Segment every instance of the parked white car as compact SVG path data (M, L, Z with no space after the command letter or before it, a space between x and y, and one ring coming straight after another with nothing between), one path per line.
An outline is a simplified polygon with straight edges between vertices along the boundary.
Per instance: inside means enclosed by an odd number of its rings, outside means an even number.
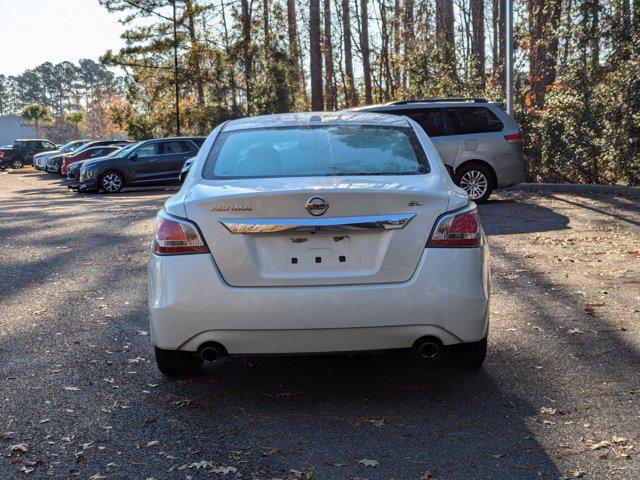
M486 355L489 307L489 278L488 251L475 204L452 182L431 141L419 125L406 117L369 113L342 112L273 115L228 121L215 129L205 141L180 191L168 199L159 215L149 265L149 301L151 329L158 367L166 375L198 372L204 361L213 361L226 354L274 354L360 351L411 348L425 358L445 357L471 368L480 367Z
M45 151L34 155L33 160L33 164L36 170L46 171L47 160L52 157L56 155L63 154L70 154L87 143L89 143L89 140L77 140L68 143L62 146L56 150Z

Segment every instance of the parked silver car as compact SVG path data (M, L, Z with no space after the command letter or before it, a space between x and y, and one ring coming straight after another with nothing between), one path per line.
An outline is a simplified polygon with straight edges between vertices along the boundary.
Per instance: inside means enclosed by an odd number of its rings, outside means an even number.
M515 121L497 103L490 103L483 99L463 98L446 98L397 101L382 105L370 106L352 109L356 111L375 112L407 116L417 122L430 137L455 183L466 191L471 199L478 203L483 203L488 199L494 189L506 188L523 181L526 173L526 167L522 154L524 136Z
M45 151L34 155L33 160L33 164L36 169L42 171L46 171L47 160L53 156L65 153L71 153L73 152L82 146L90 142L90 140L78 140L67 143L59 148L60 149Z

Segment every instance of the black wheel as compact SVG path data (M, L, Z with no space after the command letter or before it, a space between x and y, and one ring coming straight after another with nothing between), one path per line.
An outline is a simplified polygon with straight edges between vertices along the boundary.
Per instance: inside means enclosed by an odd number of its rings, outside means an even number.
M487 350L487 337L478 342L456 344L448 347L448 353L453 363L461 367L471 369L476 369L481 367L485 361Z
M158 368L163 374L171 376L186 375L195 374L201 371L203 363L202 359L193 354L186 352L170 350L165 350L155 347L155 357Z
M100 181L100 187L104 192L109 193L117 193L121 191L124 186L124 179L118 172L112 171L106 173L101 176Z
M493 183L493 175L489 168L480 164L470 164L462 167L455 171L453 178L454 183L466 191L470 199L479 204L486 202L495 187Z
M18 169L23 168L24 164L23 160L20 158L14 158L12 162L12 168L14 169Z

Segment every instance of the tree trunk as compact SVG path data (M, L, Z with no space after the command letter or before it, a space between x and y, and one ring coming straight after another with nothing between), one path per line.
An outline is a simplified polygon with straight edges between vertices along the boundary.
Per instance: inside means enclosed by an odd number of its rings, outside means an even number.
M247 109L247 114L251 116L252 110L252 89L253 57L251 38L251 14L249 7L248 0L241 0L242 39L242 48L244 64L244 78Z
M263 0L263 16L264 44L265 58L265 62L269 62L270 54L270 46L271 40L269 20L269 0Z
M555 81L557 64L558 44L558 31L560 20L562 0L529 0L529 37L530 87L533 103L539 107L543 106L546 87Z
M403 28L404 55L405 65L411 55L414 44L415 46L414 35L414 0L405 0L404 14L403 19ZM402 87L407 88L406 68L404 67L402 77Z
M448 43L453 46L455 41L454 34L454 25L453 2L452 0L436 0L436 35L444 40Z
M311 107L313 111L320 111L324 109L322 72L322 56L320 40L320 17L319 0L310 0L310 14L309 18L310 28L310 62L311 84Z
M193 4L192 0L185 0L185 15L187 18L187 25L189 38L191 45L191 50L196 87L197 104L201 106L205 105L204 84L204 79L202 78L201 59L201 51L199 42L196 34L195 21L195 17L196 13Z
M360 43L363 60L363 70L365 93L365 104L372 104L372 92L371 75L370 54L368 24L368 0L361 0L361 22Z
M333 52L331 28L331 0L324 0L324 47L325 69L326 108L326 109L331 111L337 109L337 89L335 79L333 60Z
M304 87L301 82L301 68L300 51L298 45L297 18L295 0L287 0L287 14L288 36L288 43L290 70L291 88L293 102L294 106L300 104L299 97Z
M492 32L492 76L495 80L499 67L498 57L499 45L499 38L498 34L499 26L499 0L491 0L491 10L492 14L491 18Z
M600 64L600 38L599 15L600 6L599 5L599 0L590 0L591 18L591 26L590 30L591 38L590 46L591 50L591 68L594 73L598 72Z
M475 72L478 81L477 84L480 90L484 90L485 86L485 37L484 14L484 0L471 0L470 4L471 8L472 24L473 33L471 54Z
M454 23L453 0L436 0L436 36L441 44L445 45L447 50L446 55L446 59L449 63L450 70L446 73L457 79L457 72L455 48Z
M505 78L506 49L506 0L499 0L499 45L498 49L499 55L498 59L499 77L499 84L504 87L506 79Z
M393 32L393 55L394 59L393 64L394 65L393 70L394 87L393 92L394 97L397 97L401 82L403 73L406 68L406 62L404 65L401 58L402 36L402 10L400 0L395 0L394 5Z
M390 65L389 52L389 30L387 16L387 8L384 0L381 0L380 4L381 20L381 48L380 52L381 62L381 74L384 78L384 88L383 88L385 99L389 101L391 92L393 92L393 82Z
M228 57L232 58L228 31L225 12L226 6L223 0L221 2L221 8L223 25L224 35L225 52ZM235 74L235 68L230 68L228 73L229 77L231 92L233 112L237 112L237 90Z
M342 18L343 36L345 63L345 71L347 84L346 87L347 94L346 103L347 106L353 106L359 104L358 95L355 86L353 67L351 22L350 15L349 0L342 0Z

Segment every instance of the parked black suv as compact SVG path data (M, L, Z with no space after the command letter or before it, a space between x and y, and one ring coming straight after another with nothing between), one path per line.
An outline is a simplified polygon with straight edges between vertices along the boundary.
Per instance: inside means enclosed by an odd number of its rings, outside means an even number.
M118 193L123 187L174 184L179 183L179 175L183 165L187 159L196 155L200 147L204 143L205 137L179 137L148 140L125 148L111 156L85 161L80 168L79 181L79 191L85 192L102 190L107 193Z
M37 153L52 150L56 150L56 145L51 141L43 139L18 139L13 142L12 147L0 149L0 168L12 167L13 168L22 168L24 165L33 161L33 156Z

